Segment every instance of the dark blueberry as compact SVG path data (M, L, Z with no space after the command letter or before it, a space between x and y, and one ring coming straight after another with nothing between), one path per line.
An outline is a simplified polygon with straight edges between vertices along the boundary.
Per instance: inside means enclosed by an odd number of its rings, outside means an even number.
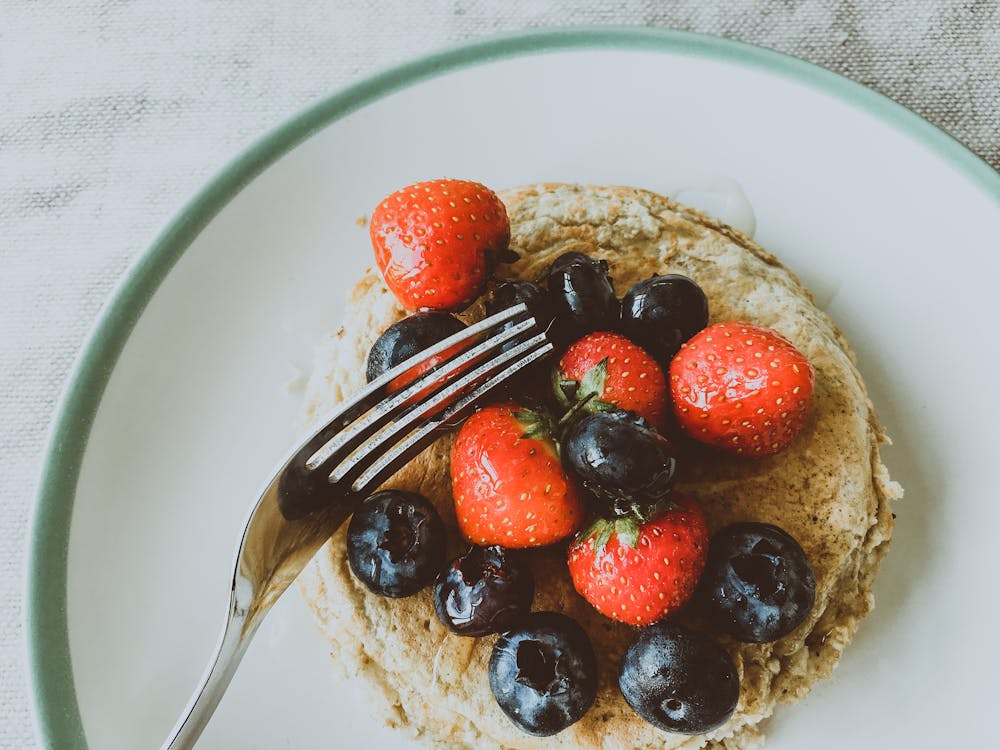
M486 299L485 306L486 314L491 315L523 302L538 322L540 328L546 331L549 340L559 348L567 343L561 326L554 318L554 305L548 292L534 282L498 280L495 286ZM543 400L548 395L546 375L550 357L543 357L522 370L519 374L507 380L501 387L502 398L522 401L526 398ZM519 344L515 340L504 344L502 348L506 351ZM503 329L510 328L515 323L509 322L504 324Z
M688 277L675 274L651 277L635 284L621 301L621 330L629 338L652 353L662 365L666 366L682 344L707 325L708 317L708 305L706 296L700 287Z
M377 339L369 352L366 371L367 381L371 382L388 370L431 346L464 329L465 325L452 315L442 312L425 312L410 315L388 327Z
M537 284L527 281L516 281L498 280L496 284L487 297L485 303L486 314L491 315L523 302L542 327L546 327L553 317L552 302L547 293Z
M768 524L747 522L733 524L719 530L711 540L706 564L697 595L698 606L713 626L742 641L757 643L771 642L788 634L804 621L813 607L815 596L815 577L804 551L791 536L778 527Z
M485 307L487 317L517 304L524 303L527 307L530 314L534 316L541 329L551 329L555 314L553 302L548 292L535 283L526 281L510 281L500 280L486 298ZM514 323L506 323L503 328L511 327ZM509 344L504 346L505 350L514 345Z
M561 329L569 340L575 340L588 333L600 330L611 330L617 327L620 313L620 306L608 273L607 261L593 259L579 252L570 252L559 256L553 263L547 275L546 284L554 302L556 317Z
M587 254L577 251L569 251L562 254L555 259L550 266L548 273L550 274L563 271L572 265L585 264L589 264L595 262Z
M530 611L534 590L533 576L530 568L522 557L499 546L480 547L472 546L465 554L451 561L437 579L434 591L434 604L439 619L454 633L467 636L481 636L507 628Z
M446 542L444 526L436 510L428 500L419 494L395 490L377 492L363 501L352 516L347 533L348 560L353 573L364 585L377 594L395 598L410 596L432 582L444 563Z
M619 673L619 687L624 698L638 715L655 726L665 731L689 734L699 734L710 731L728 720L737 705L740 689L737 671L728 653L705 634L661 621L644 629L626 651Z
M518 627L502 632L494 647L489 664L489 680L491 689L501 709L522 730L534 736L551 736L571 725L584 715L595 699L597 690L597 661L591 642L579 624L564 614L552 612L539 612L527 616Z
M597 510L609 508L619 514L637 510L643 515L668 494L673 484L676 465L672 445L637 415L617 409L587 414L573 423L563 438L561 453L563 465L604 505Z

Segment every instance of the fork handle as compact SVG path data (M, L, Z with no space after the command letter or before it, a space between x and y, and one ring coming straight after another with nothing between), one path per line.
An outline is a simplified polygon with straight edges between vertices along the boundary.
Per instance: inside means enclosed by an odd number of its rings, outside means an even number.
M238 606L234 590L225 623L214 653L204 674L181 716L161 750L191 750L197 741L219 703L260 623L262 616L248 616L246 608Z

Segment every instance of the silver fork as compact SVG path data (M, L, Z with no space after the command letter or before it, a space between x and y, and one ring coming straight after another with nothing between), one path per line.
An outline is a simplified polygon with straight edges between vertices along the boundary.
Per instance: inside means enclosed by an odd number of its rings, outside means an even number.
M253 636L268 611L323 544L363 499L445 431L457 425L485 394L552 351L552 346L522 303L480 321L388 371L335 411L320 429L281 464L250 513L237 546L225 624L206 671L162 750L185 750L192 748L215 710ZM389 384L403 374L437 356L447 357L453 346L461 350L395 393L389 394Z

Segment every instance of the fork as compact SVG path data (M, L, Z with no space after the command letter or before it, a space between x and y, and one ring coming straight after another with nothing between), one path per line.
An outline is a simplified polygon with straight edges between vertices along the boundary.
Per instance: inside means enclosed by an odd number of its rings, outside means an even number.
M389 370L331 413L322 427L281 463L247 518L237 547L225 621L219 640L202 678L162 750L187 750L193 747L221 699L262 619L317 551L362 500L444 432L458 425L474 408L480 398L554 349L524 304L518 304L470 326ZM412 369L427 364L436 356L444 360L401 389L391 392L390 384Z

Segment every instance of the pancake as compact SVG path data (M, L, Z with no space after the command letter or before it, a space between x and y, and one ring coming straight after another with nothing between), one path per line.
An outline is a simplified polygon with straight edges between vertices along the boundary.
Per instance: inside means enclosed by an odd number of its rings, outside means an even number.
M778 705L802 699L816 681L829 676L861 620L873 608L872 582L892 535L890 501L903 494L880 460L879 445L886 441L847 341L792 273L746 236L693 210L650 192L632 188L542 184L500 192L511 220L511 247L521 255L519 262L499 269L500 276L536 280L557 255L574 249L609 262L618 295L654 273L681 273L694 279L709 297L710 323L737 318L776 329L809 358L816 371L814 405L806 427L788 449L773 457L744 461L699 448L688 458L677 485L700 499L711 531L734 521L769 522L784 528L802 545L816 573L816 602L808 619L791 634L771 644L743 644L719 637L734 659L741 681L740 703L729 721L709 734L692 736L662 732L635 715L618 692L618 663L637 631L601 616L575 592L566 569L564 548L536 550L530 554L537 587L533 609L565 612L579 622L593 641L599 662L599 691L594 705L580 721L551 738L536 738L519 731L497 707L489 687L487 667L495 636L473 639L451 635L435 616L430 588L402 601L375 596L351 575L345 553L346 526L336 533L300 576L300 588L328 642L337 673L355 689L366 686L375 713L389 724L437 748L686 748L750 748L763 740L760 724ZM365 358L377 335L404 314L375 271L369 270L351 292L344 323L320 348L306 398L307 419L313 421L364 384ZM463 549L453 512L448 466L451 437L446 435L397 474L386 486L419 492L436 504L449 531L451 554ZM473 305L466 318L481 316L481 305Z

